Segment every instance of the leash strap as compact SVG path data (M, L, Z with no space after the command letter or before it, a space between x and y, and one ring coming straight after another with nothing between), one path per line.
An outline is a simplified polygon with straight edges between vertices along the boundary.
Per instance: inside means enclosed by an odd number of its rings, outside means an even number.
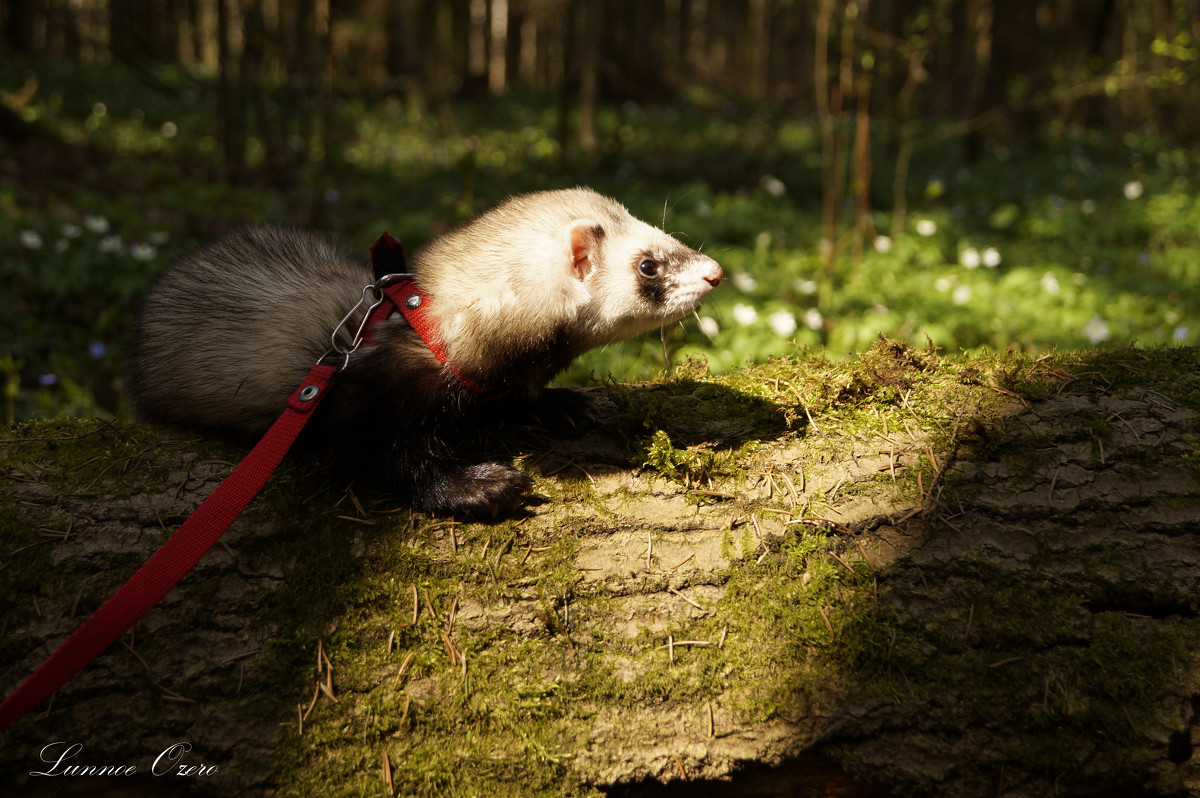
M0 705L0 732L42 702L127 631L188 573L260 491L280 463L329 389L331 378L339 367L317 364L287 401L285 411L248 455L183 524L110 599L94 612L59 648Z

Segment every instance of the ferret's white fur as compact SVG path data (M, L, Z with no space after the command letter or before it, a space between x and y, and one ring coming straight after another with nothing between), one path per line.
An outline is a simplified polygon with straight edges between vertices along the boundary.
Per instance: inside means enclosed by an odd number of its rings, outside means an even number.
M713 260L690 249L662 231L634 218L622 204L587 189L571 189L518 196L432 243L416 260L417 278L436 303L449 359L467 371L483 365L479 361L497 336L510 336L518 349L522 338L558 329L570 329L581 351L638 334L690 313L721 277L720 267ZM662 263L668 285L663 303L650 303L639 290L638 265L647 258ZM582 275L573 266L576 255L572 232L580 226L599 230L589 241L588 263Z

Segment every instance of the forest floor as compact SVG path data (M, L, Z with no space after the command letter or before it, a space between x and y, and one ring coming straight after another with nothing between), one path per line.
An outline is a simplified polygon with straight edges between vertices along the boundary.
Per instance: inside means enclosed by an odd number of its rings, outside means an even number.
M952 358L885 340L847 362L801 355L715 378L691 362L667 382L588 389L602 411L599 426L570 439L521 428L485 441L534 475L540 499L515 518L470 524L413 515L296 457L179 588L43 708L0 736L0 780L23 794L52 795L73 780L30 777L46 744L68 740L84 746L77 763L134 763L146 775L159 752L183 740L188 763L218 767L212 775L145 780L142 794L283 795L810 795L1180 795L1200 792L1191 736L1200 711L1200 351L1186 348ZM230 470L242 450L174 431L122 422L57 421L23 424L0 439L0 591L15 598L0 614L0 686L7 692L147 557Z

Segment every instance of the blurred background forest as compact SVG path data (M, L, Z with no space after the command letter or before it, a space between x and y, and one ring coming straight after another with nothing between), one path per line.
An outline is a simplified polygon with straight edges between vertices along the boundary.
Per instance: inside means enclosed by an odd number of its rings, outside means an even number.
M0 4L0 367L6 420L58 413L122 413L121 376L138 299L169 260L213 234L258 221L330 230L362 253L383 229L400 237L410 249L514 192L589 184L718 258L730 278L698 313L663 334L591 354L565 380L650 377L684 354L703 354L715 371L809 347L840 357L882 334L956 351L980 346L1033 352L1125 342L1196 344L1200 330L1200 0L610 0L41 0Z

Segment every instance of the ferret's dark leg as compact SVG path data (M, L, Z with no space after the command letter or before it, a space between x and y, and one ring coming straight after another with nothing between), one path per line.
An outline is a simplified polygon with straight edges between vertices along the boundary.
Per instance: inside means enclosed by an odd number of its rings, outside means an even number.
M519 470L500 463L472 463L462 455L465 432L474 426L475 409L468 400L461 400L439 370L408 362L399 367L395 358L383 363L377 351L366 353L339 374L315 421L319 434L340 459L360 474L397 492L415 508L440 515L490 516L519 507L532 485L530 478Z
M442 403L417 416L409 416L418 423L399 423L390 434L385 460L391 482L415 508L440 515L471 516L490 516L514 509L520 505L532 486L530 477L510 466L495 462L473 463L460 454L466 449L466 432L476 427L474 407Z

